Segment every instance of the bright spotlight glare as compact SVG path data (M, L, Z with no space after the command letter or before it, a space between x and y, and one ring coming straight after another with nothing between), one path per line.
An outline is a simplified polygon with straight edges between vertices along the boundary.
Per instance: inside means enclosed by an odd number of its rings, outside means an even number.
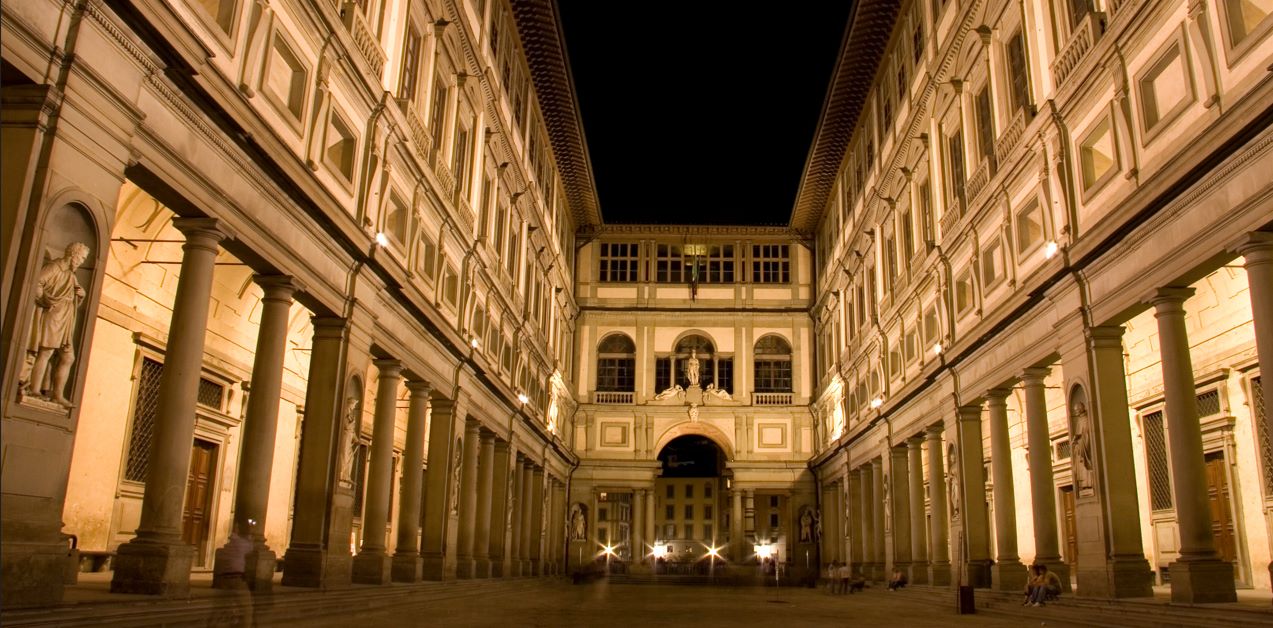
M772 545L764 544L754 546L754 548L756 555L762 558L767 559L771 557L773 552Z
M389 240L384 232L377 232L375 236L375 240L376 244L382 248L387 247L389 243Z
M711 557L719 557L719 552L720 548L714 547L708 547L708 555Z
M1059 245L1055 241L1049 240L1045 245L1044 250L1044 254L1046 259L1050 259L1055 256L1059 249Z
M871 409L876 409L882 406L884 400L880 397L876 397L871 400L870 405Z
M932 349L934 355L940 355L943 350L943 346L939 343L935 343Z
M614 546L608 545L603 546L603 550L606 555L612 556L615 554L614 550Z
M524 393L518 393L517 397L520 403L524 404L528 402L529 400L528 396Z
M653 546L653 550L652 554L656 559L660 559L664 558L667 554L667 547L665 544L659 543Z
M475 349L478 348L479 344L479 339L476 337L472 337L470 340L470 346Z

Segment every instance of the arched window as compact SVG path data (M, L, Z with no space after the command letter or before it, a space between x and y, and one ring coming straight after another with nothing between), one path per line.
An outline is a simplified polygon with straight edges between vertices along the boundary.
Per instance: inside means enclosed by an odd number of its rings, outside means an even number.
M656 360L656 376L655 389L660 392L677 385L688 389L691 385L686 368L691 355L699 362L699 386L705 390L711 385L732 395L732 357L718 353L710 339L702 335L691 334L678 341L672 354L660 356Z
M754 379L756 392L792 392L792 362L790 345L781 337L774 335L767 335L758 340L754 348L755 360L755 370Z
M635 359L635 343L625 334L613 334L604 338L598 346L597 359L597 391L634 392Z

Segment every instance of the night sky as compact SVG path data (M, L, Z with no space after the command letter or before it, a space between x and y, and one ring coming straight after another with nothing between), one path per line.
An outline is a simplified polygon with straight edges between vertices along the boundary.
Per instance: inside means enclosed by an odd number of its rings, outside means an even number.
M811 0L773 4L692 1L627 3L594 0L557 0L603 217L606 223L751 224L786 225L791 212L852 3Z

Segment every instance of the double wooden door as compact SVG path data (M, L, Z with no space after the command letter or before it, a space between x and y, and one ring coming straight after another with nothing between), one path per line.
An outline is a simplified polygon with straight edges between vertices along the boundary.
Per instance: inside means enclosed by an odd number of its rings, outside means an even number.
M211 510L213 480L218 446L214 443L196 438L193 445L185 495L182 532L183 540L195 547L195 566L204 566L206 562L206 547L212 515Z

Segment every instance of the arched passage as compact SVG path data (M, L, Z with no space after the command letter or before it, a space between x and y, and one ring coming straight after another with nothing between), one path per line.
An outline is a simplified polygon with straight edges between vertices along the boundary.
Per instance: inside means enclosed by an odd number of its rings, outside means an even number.
M693 430L682 430L673 437L671 429L660 444L658 459L661 464L660 476L656 479L655 544L666 547L665 568L673 570L699 570L701 559L709 554L710 549L724 546L728 529L727 508L723 475L728 454L719 442L729 442L718 437L724 435L708 434Z

